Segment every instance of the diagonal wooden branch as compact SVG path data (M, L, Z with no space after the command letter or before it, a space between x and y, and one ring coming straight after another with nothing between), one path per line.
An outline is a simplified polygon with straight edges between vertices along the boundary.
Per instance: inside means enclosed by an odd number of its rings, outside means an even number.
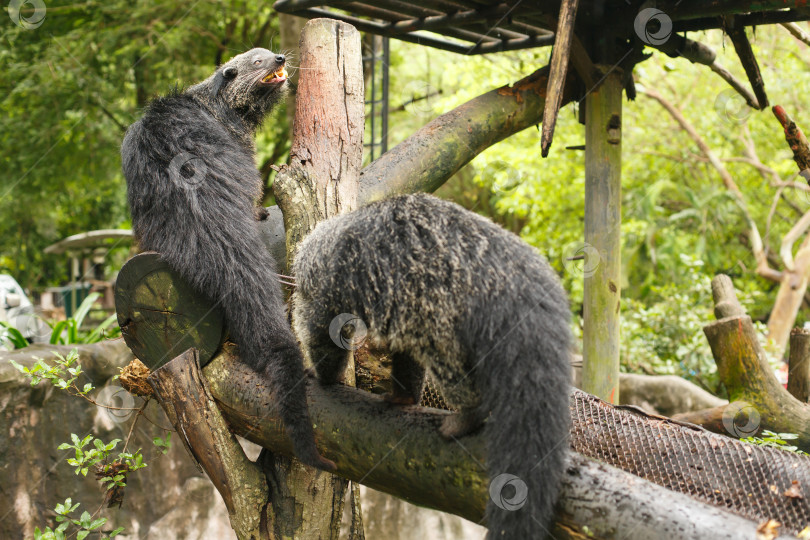
M272 507L267 505L268 486L264 475L259 467L247 458L214 401L205 378L200 370L197 351L191 348L153 372L148 380L168 417L177 430L181 440L198 465L203 468L221 495L227 508L231 525L240 540L267 538L260 530L265 511L272 515Z
M810 45L810 34L806 33L797 23L791 22L789 23L780 23L782 27L783 27L789 32L797 39L807 45Z
M365 168L361 174L359 200L361 205L394 195L421 191L432 192L483 150L520 131L541 122L545 101L549 70L547 65L513 84L492 90L438 117ZM576 77L567 77L562 98L562 106L576 99Z
M801 175L810 185L810 146L803 132L780 105L772 107L772 111L784 129L785 138L793 153L793 157L799 169Z
M758 109L762 110L768 105L768 101L759 67L751 45L746 33L745 27L737 22L733 15L724 17L725 29L731 40L748 78L757 100L758 105Z
M571 51L578 0L562 0L552 54L548 81L541 140L541 156L547 157L551 145L558 114L562 103L565 81L569 66L569 58Z
M476 522L481 522L489 489L489 481L485 467L485 441L482 433L467 436L455 442L442 440L437 428L447 412L419 407L399 407L388 404L379 397L344 386L322 387L312 378L305 381L309 405L321 452L335 461L342 476L417 504L455 514ZM563 483L556 524L551 536L558 539L605 538L645 539L663 537L677 539L700 538L734 539L753 536L756 524L681 494L673 492L630 474L573 453ZM270 404L274 402L267 386L255 378L235 355L235 347L226 344L222 353L205 368L204 372L221 409L235 432L264 447L289 455L292 450L279 419ZM245 385L233 381L250 381L248 393Z
M724 67L717 62L716 53L711 47L680 35L676 34L662 44L653 47L672 56L681 56L692 62L708 66L711 70L719 76L744 98L749 106L756 109L760 109L757 99L751 91L745 86L744 82L738 79Z
M437 117L411 136L362 170L357 202L359 206L394 195L434 191L483 150L520 131L541 122L549 70L547 65L513 84L492 90ZM266 247L272 253L280 268L286 268L286 242L282 214L277 207L269 207L269 218L260 223ZM578 87L576 77L567 77L563 95L563 105L576 100ZM583 59L583 69L587 69L587 59Z

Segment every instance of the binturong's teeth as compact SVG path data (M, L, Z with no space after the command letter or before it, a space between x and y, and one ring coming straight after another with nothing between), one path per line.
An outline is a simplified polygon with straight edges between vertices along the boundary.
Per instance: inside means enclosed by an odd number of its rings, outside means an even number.
M267 75L261 80L264 82L271 82L276 79L284 80L287 76L286 68L282 67L278 69L278 70Z

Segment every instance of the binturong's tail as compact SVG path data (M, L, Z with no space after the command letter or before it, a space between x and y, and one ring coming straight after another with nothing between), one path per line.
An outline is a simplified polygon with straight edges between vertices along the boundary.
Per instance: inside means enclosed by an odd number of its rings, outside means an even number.
M155 161L142 159L153 140L136 124L129 131L122 147L122 154L134 229L142 248L159 252L168 265L224 311L230 334L239 347L241 360L269 379L277 407L297 456L303 463L326 470L334 470L335 464L319 455L306 401L306 376L303 369L303 357L287 320L281 289L275 276L276 264L262 243L250 195L233 182L233 178L248 178L256 173L250 160L230 164L218 159L219 148L201 149L184 164L191 170L184 176L172 176L171 164L164 168Z
M549 535L560 483L564 470L568 450L570 369L570 314L563 291L556 282L547 285L546 291L524 291L526 303L514 310L496 333L499 337L494 348L490 337L489 347L479 347L481 368L476 370L484 407L492 413L485 425L487 444L487 464L490 480L486 517L489 530L488 539L511 540L544 539Z

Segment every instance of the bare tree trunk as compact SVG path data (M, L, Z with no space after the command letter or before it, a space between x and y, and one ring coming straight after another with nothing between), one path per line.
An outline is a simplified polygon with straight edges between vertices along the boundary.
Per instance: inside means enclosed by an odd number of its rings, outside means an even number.
M315 19L305 23L300 42L300 65L304 68L299 77L290 161L277 175L273 187L277 202L282 211L285 224L288 266L292 262L298 242L322 220L356 208L360 170L362 162L364 119L364 90L359 31L348 24L327 19ZM285 537L306 538L314 537L338 539L344 499L347 491L348 480L304 467L286 457L264 451L260 459L265 468L273 477L271 499L277 519L275 526ZM353 381L354 364L348 366Z

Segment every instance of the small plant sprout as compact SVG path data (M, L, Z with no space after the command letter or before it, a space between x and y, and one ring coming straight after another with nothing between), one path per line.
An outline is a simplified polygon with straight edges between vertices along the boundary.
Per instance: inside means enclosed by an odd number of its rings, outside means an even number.
M72 498L67 498L64 503L59 503L54 507L55 521L60 524L54 529L46 527L41 531L37 526L34 531L34 540L65 540L75 534L77 540L83 540L91 533L99 534L101 539L113 538L122 532L124 528L120 527L108 532L99 530L107 523L107 519L102 517L96 518L85 510L78 518L73 515L81 503L73 503Z

